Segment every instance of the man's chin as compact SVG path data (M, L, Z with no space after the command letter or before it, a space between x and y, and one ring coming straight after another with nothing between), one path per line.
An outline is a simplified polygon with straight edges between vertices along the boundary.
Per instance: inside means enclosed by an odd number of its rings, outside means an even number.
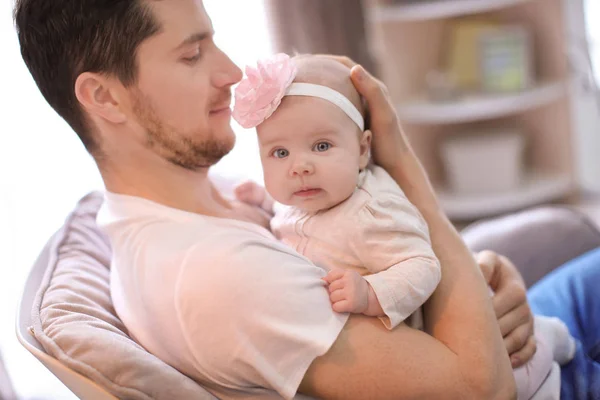
M219 160L224 157L232 151L235 145L236 141L236 136L232 128L229 126L227 131L218 136L222 138L221 143L220 149L222 150L222 154Z
M212 166L216 164L233 150L236 142L236 137L233 131L231 130L230 134L225 137L225 132L220 136L221 140L212 142L212 146L208 154L205 155L206 166L208 167Z
M191 171L199 171L203 169L209 168L216 164L232 150L235 143L235 136L232 140L226 141L210 141L203 143L201 147L193 149L185 155L178 155L172 154L164 158L170 163Z

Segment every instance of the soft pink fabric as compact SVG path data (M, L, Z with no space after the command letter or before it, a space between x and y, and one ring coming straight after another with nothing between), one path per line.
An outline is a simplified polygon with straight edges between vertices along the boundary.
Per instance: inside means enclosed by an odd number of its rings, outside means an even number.
M380 167L371 165L360 173L357 189L348 199L334 207L313 214L291 207L277 207L276 214L271 223L272 230L276 237L319 266L328 269L339 268L353 270L364 276L374 291L386 315L380 319L388 329L393 329L417 311L417 316L410 321L410 326L421 328L420 308L437 287L441 275L440 266L431 246L427 224L416 208L412 205L392 178Z
M271 116L277 108L296 75L297 69L290 57L286 54L280 53L272 57L258 61L257 68L247 66L245 71L246 76L237 87L235 91L235 103L233 111L233 118L243 127L248 129L255 127Z

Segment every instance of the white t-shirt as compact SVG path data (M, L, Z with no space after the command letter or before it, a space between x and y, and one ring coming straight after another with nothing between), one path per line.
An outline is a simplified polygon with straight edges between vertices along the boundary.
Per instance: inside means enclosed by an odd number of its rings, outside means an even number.
M154 355L194 379L219 398L293 398L307 369L315 358L326 353L347 321L348 315L334 313L322 279L326 272L274 238L266 229L246 222L204 216L168 207L142 198L106 193L106 200L98 215L98 223L107 233L113 247L111 278L111 293L116 312L129 330L130 335Z
M441 279L441 267L431 245L427 224L417 209L406 197L401 189L385 170L372 164L360 174L357 188L349 198L332 208L311 213L292 207L276 207L275 217L271 220L271 228L276 237L318 265L327 269L337 268L352 269L364 276L373 289L385 314L381 319L387 329L393 329L412 315L410 325L417 329L422 328L420 308L434 291Z

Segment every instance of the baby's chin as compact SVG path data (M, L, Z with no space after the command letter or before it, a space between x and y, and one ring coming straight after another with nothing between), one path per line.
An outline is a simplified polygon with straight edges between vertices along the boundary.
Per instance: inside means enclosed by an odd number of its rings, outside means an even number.
M303 206L293 206L296 208L308 213L314 213L327 210L333 207L321 206L307 206L301 205Z
M314 213L328 209L333 206L326 204L322 201L317 201L313 200L309 201L297 199L294 199L294 194L289 197L291 198L281 199L274 198L275 201L285 207L289 207L305 212L310 213Z
M322 211L326 211L336 207L345 201L348 198L346 197L342 199L322 199L311 201L303 201L291 205L294 207L308 213L314 213Z

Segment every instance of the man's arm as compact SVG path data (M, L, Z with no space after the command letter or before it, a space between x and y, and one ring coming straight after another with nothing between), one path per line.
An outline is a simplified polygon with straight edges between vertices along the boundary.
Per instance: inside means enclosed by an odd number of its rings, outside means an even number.
M512 398L516 396L514 378L485 283L472 255L441 209L424 170L404 137L384 87L377 81L358 67L353 70L353 80L359 91L368 100L374 139L373 157L400 185L409 200L417 207L429 226L432 246L442 266L442 279L437 289L425 305L425 328L432 336L403 327L388 333L375 320L353 317L328 353L314 361L304 378L300 390L317 397L336 398L392 398Z
M392 175L405 190L407 197L416 205L428 224L433 247L442 267L442 279L437 289L424 306L425 329L446 346L455 355L453 366L461 373L468 385L481 390L481 398L488 398L507 389L503 398L515 388L510 364L494 312L486 283L471 253L456 230L441 210L421 165L414 155L412 152L404 158Z
M458 369L458 355L437 339L403 324L391 331L387 330L378 319L359 315L352 315L334 344L324 356L315 359L308 370L299 388L300 392L314 397L326 399L377 399L391 398L414 399L486 399L490 398L509 399L514 392L514 388L509 384L492 391L482 385L476 384ZM475 370L482 367L476 364L470 369Z

